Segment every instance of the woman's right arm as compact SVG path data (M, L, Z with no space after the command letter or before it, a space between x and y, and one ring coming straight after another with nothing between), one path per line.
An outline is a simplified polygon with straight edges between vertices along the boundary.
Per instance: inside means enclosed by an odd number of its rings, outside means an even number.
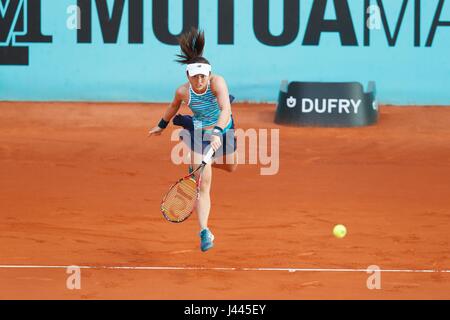
M182 87L178 88L174 96L174 98L166 110L163 116L158 125L150 130L148 134L149 137L153 135L160 135L162 132L167 126L171 119L175 116L179 109L182 103L184 95L184 89L185 88Z

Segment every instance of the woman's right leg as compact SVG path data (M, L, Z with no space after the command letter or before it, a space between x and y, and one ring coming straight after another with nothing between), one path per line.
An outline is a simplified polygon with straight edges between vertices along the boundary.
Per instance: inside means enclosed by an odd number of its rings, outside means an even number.
M210 192L211 187L212 171L211 164L207 164L204 169L202 175L200 179L199 198L197 201L196 209L198 216L200 228L202 230L208 228L208 221L211 207ZM194 169L199 165L194 165Z
M213 247L213 243L214 237L210 231L209 232L208 223L211 206L210 193L211 186L212 170L210 163L205 166L202 174L200 179L199 194L199 199L197 200L196 209L200 228L201 246L201 250L205 251ZM202 155L197 154L192 151L193 157L191 164L194 170L200 165L198 159L202 159ZM196 178L199 179L198 172Z

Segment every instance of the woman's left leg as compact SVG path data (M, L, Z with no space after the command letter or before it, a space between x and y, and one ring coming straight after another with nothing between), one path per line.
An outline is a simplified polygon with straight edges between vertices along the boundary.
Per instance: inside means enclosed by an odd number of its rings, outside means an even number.
M213 162L212 167L230 172L234 172L237 168L238 164L238 158L237 153L236 151L229 155L224 155L221 160L222 160L221 163Z
M222 137L222 144L220 152L223 156L215 160L212 166L215 168L227 171L228 172L233 172L237 169L238 163L238 154L236 148L236 142L237 144L236 138L234 134L234 128L225 133ZM220 159L220 161L217 160Z

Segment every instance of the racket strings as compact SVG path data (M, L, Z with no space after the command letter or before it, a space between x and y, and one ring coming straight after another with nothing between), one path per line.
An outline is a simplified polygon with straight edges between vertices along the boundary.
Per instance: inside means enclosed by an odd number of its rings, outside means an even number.
M188 178L180 181L171 188L165 198L161 206L161 208L167 219L174 222L180 222L187 218L191 214L194 209L197 198L197 186L196 181L192 178Z

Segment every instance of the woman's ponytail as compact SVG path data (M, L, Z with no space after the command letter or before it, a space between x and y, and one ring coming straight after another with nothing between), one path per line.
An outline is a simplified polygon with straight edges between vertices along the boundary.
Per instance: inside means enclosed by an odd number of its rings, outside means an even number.
M181 51L181 54L177 54L178 59L174 60L182 64L187 64L201 62L205 62L209 64L206 59L202 57L203 52L205 44L205 39L204 32L200 31L193 27L190 31L183 33L178 39Z

